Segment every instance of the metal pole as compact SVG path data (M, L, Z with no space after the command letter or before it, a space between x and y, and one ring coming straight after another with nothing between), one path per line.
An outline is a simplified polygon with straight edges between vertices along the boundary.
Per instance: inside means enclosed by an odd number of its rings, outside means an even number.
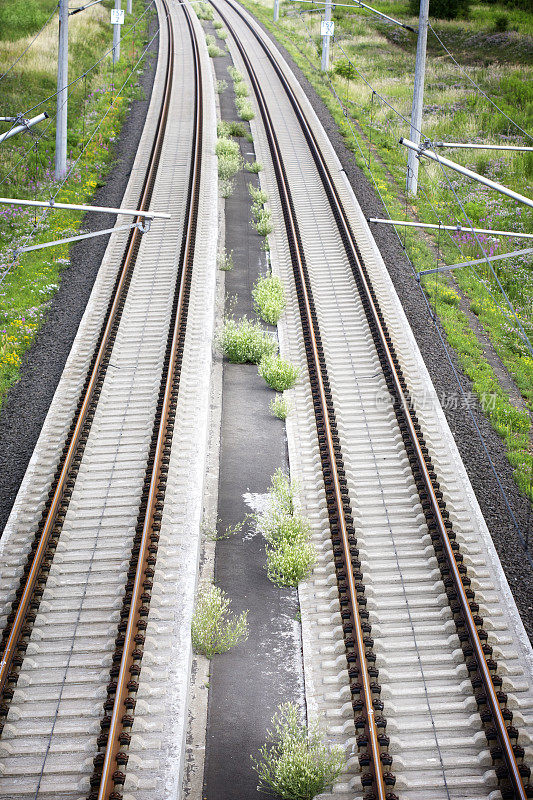
M113 25L113 64L117 63L120 57L120 32L121 26L117 23ZM121 6L121 0L115 0L115 10L120 12Z
M322 47L321 70L325 72L329 71L329 58L330 38L329 34L322 37ZM331 0L326 0L325 7L325 14L324 21L327 22L331 21L332 9Z
M68 106L68 0L59 0L59 36L57 82L56 119L55 179L57 181L64 179L66 171L67 126Z
M428 158L472 179L521 203L533 208L533 200L510 189L458 164L457 163L437 154L430 150L422 148L413 142L402 137L399 141L412 151Z
M429 0L420 0L420 6L419 23L415 69L413 100L410 130L410 139L419 145L422 119L424 88L426 53L429 6ZM409 152L407 170L407 194L417 195L419 161L414 153Z
M131 14L132 12L132 0L127 0L127 8L126 10L128 14Z
M276 23L279 19L279 1L281 0L274 0L274 14L273 18Z

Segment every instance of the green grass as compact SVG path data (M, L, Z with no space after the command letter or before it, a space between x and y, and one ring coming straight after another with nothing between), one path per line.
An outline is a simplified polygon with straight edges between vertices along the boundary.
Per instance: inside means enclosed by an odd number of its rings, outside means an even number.
M0 40L14 41L28 35L34 35L44 24L49 16L57 5L55 0L11 0L0 5Z
M66 244L12 258L16 246L31 234L33 244L76 234L83 216L79 213L51 211L41 217L41 212L2 206L0 210L0 270L9 270L0 290L0 404L9 386L18 379L24 354L33 341L61 279L61 274L69 262L69 250ZM58 201L82 204L89 204L96 188L103 184L114 159L113 143L117 138L130 103L138 94L136 73L120 97L117 92L140 56L145 41L149 15L128 35L122 43L122 56L114 71L107 58L81 82L73 87L69 101L68 158L71 164L87 145L82 159L57 197ZM48 199L56 189L53 176L55 129L52 123L48 129L36 128L39 139L35 145L29 137L14 137L3 144L0 154L0 181L11 171L2 188L3 195L23 198ZM57 40L57 16L2 82L2 113L25 110L56 90L56 58L53 47ZM106 7L96 6L72 18L70 28L71 80L91 66L110 46L108 14L110 3ZM14 2L0 9L0 60L6 67L23 51L51 11L52 5L44 0L26 3ZM145 7L141 0L135 0L132 20L141 14ZM18 26L6 28L6 14L16 13ZM53 118L55 107L53 100L43 106ZM110 111L97 132L96 127L106 111ZM37 221L40 229L33 233Z
M370 150L372 176L393 219L405 219L405 149L398 145L399 138L408 134L407 126L367 87L361 77L347 67L347 56L376 90L409 119L416 38L404 30L383 24L362 12L336 8L334 15L339 44L333 46L331 80L348 111L348 119L334 96L328 78L319 72L319 15L305 17L311 28L311 42L301 19L283 16L289 5L283 2L281 25L274 26L270 2L244 2L290 52L332 114L357 164L370 176L367 162ZM457 287L466 295L498 354L520 390L529 410L533 412L533 362L520 337L516 322L506 310L504 298L493 275L480 266L477 276L466 270L455 271L453 277L439 280L436 308L449 341L455 349L480 401L488 392L495 398L496 408L486 410L492 424L504 439L518 485L532 499L530 472L532 453L527 441L530 425L527 413L514 408L500 386L458 304ZM472 5L469 20L432 21L436 30L472 78L513 119L525 130L531 130L533 119L533 74L531 41L525 38L533 32L533 14L496 3ZM528 144L502 115L497 113L444 54L435 38L429 33L426 81L424 129L433 140L497 142L502 134L519 144ZM484 191L480 186L453 173L453 185L473 222L480 227L533 232L532 214L501 195ZM526 195L533 193L533 158L515 153L488 153L453 150L450 157ZM465 224L439 166L432 163L421 163L420 181L424 189L409 205L421 221ZM533 271L530 260L514 259L497 263L497 275L514 306L529 337L533 340ZM479 257L480 252L472 236L427 234L439 250L442 264ZM412 230L404 234L406 250L418 271L435 266L435 256L425 237ZM385 0L374 7L412 24L406 0ZM524 247L523 241L479 236L488 251L496 253ZM508 15L509 32L494 35L495 19L502 14ZM435 287L431 282L429 296L433 302Z

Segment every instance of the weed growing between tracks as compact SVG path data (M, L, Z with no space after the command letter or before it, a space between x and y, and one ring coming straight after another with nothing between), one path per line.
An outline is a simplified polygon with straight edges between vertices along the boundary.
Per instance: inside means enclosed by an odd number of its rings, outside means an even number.
M298 379L299 375L299 369L289 362L276 355L267 355L262 358L259 364L258 370L260 375L264 378L268 386L278 392L283 392L293 387Z
M331 786L339 775L345 763L344 753L339 746L331 747L322 741L317 727L308 727L300 722L298 708L291 702L279 706L272 720L272 730L268 731L267 743L259 752L258 758L252 757L253 765L259 779L258 790L275 794L288 800L311 800Z
M295 487L282 470L277 470L272 477L267 508L257 519L257 523L266 541L267 575L272 582L281 587L296 587L300 581L309 575L316 562L316 550L310 540L311 530L309 522L295 509Z
M270 324L277 325L286 305L283 284L278 276L269 275L260 278L252 290L252 295L254 303L254 309L261 319Z
M62 272L69 263L69 245L62 245L13 258L13 253L21 242L34 244L78 234L83 214L66 211L43 211L4 206L0 210L0 282L0 356L0 405L9 387L18 379L23 355L32 343L60 282ZM89 204L97 186L102 186L113 163L113 148L130 104L140 94L133 77L119 97L117 93L138 60L147 39L150 12L123 38L121 59L114 69L108 57L76 85L72 85L69 100L68 165L73 164L85 146L84 154L56 198L58 202ZM16 136L2 144L0 181L4 184L4 194L25 199L49 200L58 187L53 174L55 127L48 119L36 127L33 138ZM3 107L8 114L29 108L55 92L56 68L57 17L55 17L34 44L2 81ZM108 9L95 6L71 19L69 48L72 61L71 80L94 64L110 46ZM40 0L32 7L36 11L48 10L44 18L25 12L22 2L18 28L10 30L11 41L0 41L0 53L4 64L11 64L29 43L52 9L51 4ZM143 13L146 5L140 0L134 0L132 21ZM42 107L53 117L56 102L54 98ZM89 139L113 102L112 108L89 144Z
M246 363L259 364L264 358L273 356L277 351L277 343L273 336L263 329L259 321L252 321L245 316L237 321L231 317L226 317L217 338L217 342L223 353L231 363Z
M445 177L437 164L421 164L419 197L405 201L405 150L397 144L400 135L408 135L408 128L364 82L358 71L408 119L410 115L413 69L416 41L411 34L370 17L341 8L335 9L336 32L331 71L326 77L319 70L320 53L319 16L290 15L289 3L282 3L280 25L273 24L271 4L268 0L242 0L246 5L288 50L330 112L358 166L374 181L392 218L466 224ZM423 279L423 285L465 373L471 379L475 394L496 431L502 436L518 487L533 501L531 436L533 405L533 363L492 273L483 265L475 270L456 270L453 276ZM527 36L533 29L533 14L495 4L472 4L467 30L462 20L433 22L435 29L475 82L526 131L530 128L531 96L531 43ZM423 132L434 140L496 142L503 138L514 144L529 144L474 88L443 51L430 33ZM454 174L450 180L474 225L533 233L532 216L512 201ZM480 258L474 235L463 232L442 235L411 230L401 234L408 254L419 271L440 264ZM533 186L533 157L517 153L492 154L455 150L450 157L524 194ZM497 274L529 337L533 339L533 273L526 257L517 257L497 263ZM510 400L491 365L501 359L523 397L521 405ZM520 240L478 235L489 255L523 247ZM409 18L408 3L384 0L379 9L416 26L417 21ZM476 314L496 353L488 358L468 318L467 309ZM494 34L494 14L504 11L514 32ZM462 298L460 307L453 295Z
M204 655L210 659L216 654L226 652L248 638L247 610L237 616L230 612L230 600L219 587L212 585L207 587L200 589L191 623L191 635L193 646L196 652Z
M244 168L247 172L254 174L258 174L263 168L261 163L260 163L256 161L249 163L245 163Z
M281 395L277 395L270 403L269 408L272 414L279 419L284 421L290 413L291 409L291 404Z

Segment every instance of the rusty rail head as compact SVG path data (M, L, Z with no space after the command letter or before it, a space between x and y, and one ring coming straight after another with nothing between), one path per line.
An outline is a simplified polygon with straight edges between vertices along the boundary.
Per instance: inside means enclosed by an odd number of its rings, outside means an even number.
M77 451L98 381L102 376L102 370L110 337L120 311L123 287L127 279L128 271L140 242L141 233L138 228L134 228L129 236L119 278L114 290L114 294L100 338L100 342L86 387L85 392L70 440L57 483L43 527L40 539L23 590L0 663L0 697L9 679L15 653L19 644L29 608L57 519L67 480L71 472L72 464ZM160 151L169 104L163 107L157 126L148 169L143 184L139 207L143 211L148 209ZM142 217L136 217L135 222L142 223Z
M108 800L115 792L116 762L122 746L120 738L123 727L123 714L129 715L125 703L130 692L129 685L131 667L140 656L134 652L138 646L135 640L139 622L145 611L142 598L144 577L148 565L149 547L154 526L154 519L162 474L165 439L169 436L168 427L170 408L173 397L176 366L179 358L179 346L183 341L186 309L185 290L190 274L194 257L200 183L203 111L202 82L199 51L187 4L180 0L190 32L194 56L196 92L196 105L187 211L179 263L181 272L177 294L177 305L170 348L170 356L166 373L164 391L146 508L141 537L137 565L114 700L98 792L98 800ZM170 22L169 47L173 50L173 37L172 26Z
M336 188L315 136L296 96L279 65L266 44L254 31L255 35L280 78L303 129L335 214L348 256L355 262L361 283L394 384L396 394L402 408L404 418L409 430L409 435L416 452L417 460L430 500L432 510L446 554L463 615L494 721L515 796L519 800L527 800L528 795L524 786L494 686L483 648L466 593L438 500L411 415L411 409L404 392L391 350L390 340L384 329L358 250L355 238ZM240 9L227 0L236 13L248 24Z

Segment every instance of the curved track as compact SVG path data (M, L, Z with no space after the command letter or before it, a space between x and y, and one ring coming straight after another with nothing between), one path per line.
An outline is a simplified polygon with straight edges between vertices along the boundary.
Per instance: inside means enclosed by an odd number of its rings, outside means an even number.
M331 248L324 253L325 261L337 260L342 251L353 282L348 292L366 323L362 344L373 349L385 380L403 445L397 457L408 464L419 499L413 506L415 526L423 536L429 534L459 639L476 701L503 797L525 798L532 792L522 781L529 778L529 768L521 763L524 754L502 684L476 597L417 415L412 398L367 269L330 170L301 105L265 37L233 3L213 3L233 37L252 84L264 126L277 185L294 280L311 390L338 585L341 613L363 784L368 797L394 799L394 764L389 753L390 737L386 734L387 706L380 694L389 694L379 681L363 580L371 584L380 578L362 568L348 484L355 481L342 456L347 437L339 434L335 401L328 372L331 363L335 376L350 375L341 355L331 356L336 347L322 344L329 325L321 323L314 299L326 307L329 298L314 294L322 288L318 270L312 281L305 259L317 261L318 239L323 228L316 218L315 240L301 235L300 220L308 227L309 206L296 200L302 180L306 184L301 194L313 195L311 207L323 209L326 200L329 212L321 211L337 231L327 239ZM458 761L443 758L444 738L429 706L428 724L433 730L442 767L443 796L452 797ZM357 344L342 336L343 315L351 314L345 301L328 311L340 321L336 336L348 345L343 358L358 359ZM297 124L301 132L298 143L288 147L286 130ZM486 774L479 788L472 788L473 796L488 796L491 780ZM360 522L365 528L374 512L370 503ZM448 630L446 648L458 649ZM434 569L430 559L426 572L434 584ZM443 699L450 687L443 684L439 691ZM443 646L437 638L423 646ZM388 527L395 508L387 508ZM280 108L271 112L273 96ZM426 524L420 531L420 511ZM281 146L276 130L283 129ZM468 774L462 791L468 791ZM260 76L255 69L261 59ZM464 726L459 713L457 725ZM283 91L287 99L278 100ZM329 326L335 336L334 323ZM378 442L371 438L370 447Z

